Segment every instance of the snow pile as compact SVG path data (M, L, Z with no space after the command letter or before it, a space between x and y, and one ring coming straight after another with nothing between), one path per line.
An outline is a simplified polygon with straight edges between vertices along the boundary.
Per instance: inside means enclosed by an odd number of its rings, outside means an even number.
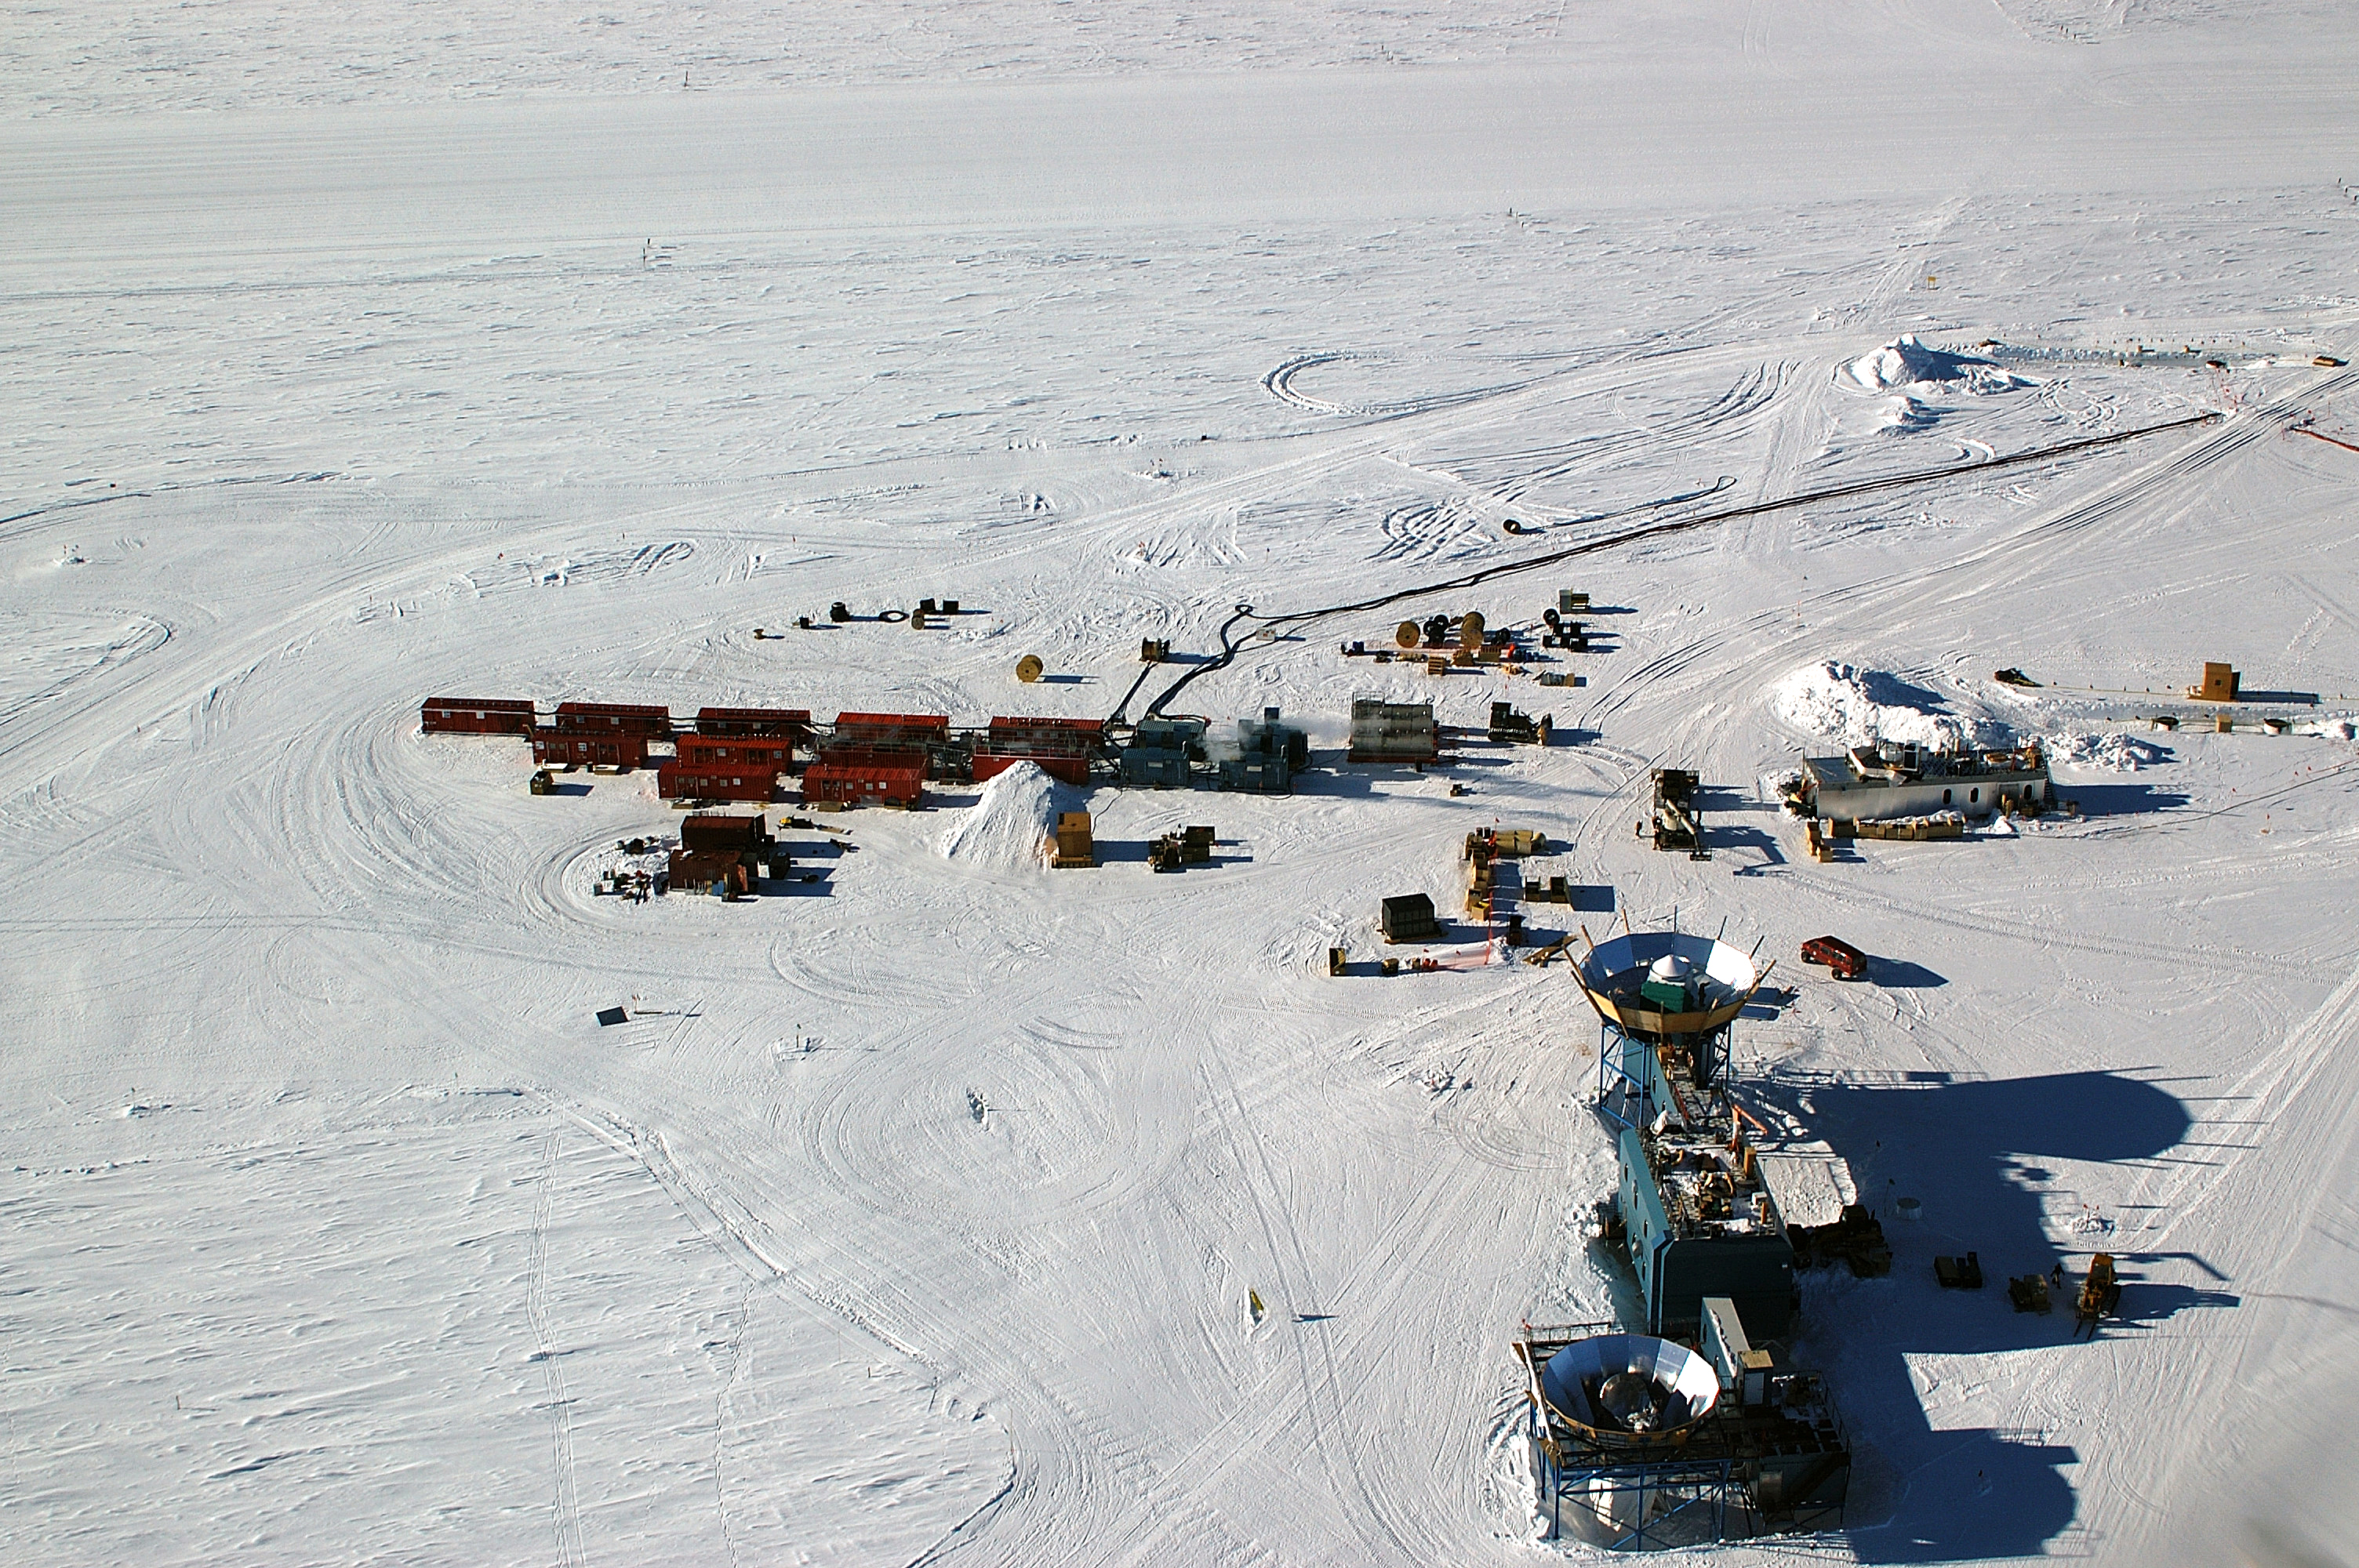
M1855 387L1867 392L1897 391L1929 384L1962 384L1966 391L1980 394L2002 393L2037 384L2008 372L1993 362L1924 345L1912 334L1906 334L1849 364L1843 373Z
M1057 815L1069 807L1058 784L1031 762L1019 762L987 781L979 797L940 838L936 849L947 860L984 870L1013 871L1044 868Z
M1848 663L1830 662L1800 667L1779 681L1771 693L1774 710L1786 723L1807 733L1838 739L1848 748L1882 740L1918 743L1942 751L2002 746L2013 741L2008 726L1983 712L1955 712L1940 696L1886 672L1862 669Z
M2296 726L2294 732L2348 741L2359 737L2359 724L2351 716L2329 718Z
M1936 422L1939 416L1937 412L1914 396L1903 395L1894 399L1880 418L1876 428L1884 432L1908 432L1927 428Z
M2171 754L2161 745L2127 733L2118 731L2105 734L2085 733L2064 733L2050 737L2047 744L2051 762L2117 772L2137 771L2168 761Z

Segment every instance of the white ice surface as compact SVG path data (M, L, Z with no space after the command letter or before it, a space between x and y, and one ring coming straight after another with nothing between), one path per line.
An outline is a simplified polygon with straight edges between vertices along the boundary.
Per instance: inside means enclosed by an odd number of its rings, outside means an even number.
M1758 1102L1843 1152L1865 1197L1921 1197L1889 1280L1810 1277L1797 1358L1826 1370L1861 1454L1846 1530L1805 1549L1864 1561L2316 1562L2351 1538L2359 1055L2352 456L2285 429L2359 425L2359 379L2309 362L2359 348L2359 37L2336 7L2100 4L1197 8L1187 29L1141 7L353 7L342 28L290 6L23 11L0 38L0 1215L6 1562L1533 1563L1509 1444L1514 1325L1614 1310L1579 1227L1614 1159L1585 1104L1595 1025L1560 963L1330 979L1327 946L1373 956L1375 901L1415 890L1456 911L1470 827L1532 826L1634 920L1760 939L1786 994L1738 1042ZM614 841L674 823L643 774L532 798L520 743L417 732L431 693L1103 718L1135 677L1140 636L1205 654L1237 602L1277 612L1361 600L1650 521L2223 407L2231 419L2072 459L1756 517L1261 641L1175 704L1223 719L1278 703L1323 751L1292 798L1097 792L1098 870L997 872L942 857L951 812L857 814L823 881L748 903L595 896ZM1793 765L1778 680L1828 662L1891 673L2023 735L2114 734L2212 658L2322 703L2308 734L2178 732L2136 773L2059 762L2086 819L1814 864L1772 806L1714 792L1715 860L1653 854L1630 831L1658 764L1724 786ZM1332 645L1440 609L1527 622L1561 585L1601 606L1580 689L1341 660ZM1353 697L1425 697L1473 726L1495 695L1560 720L1550 750L1473 748L1455 776L1331 768ZM2125 1319L2091 1344L2006 1311L2000 1278L2103 1248L2123 1260ZM1848 368L1902 338L1984 355L2033 386L1861 385ZM933 594L981 611L928 633L877 623L756 640L837 598L877 609ZM1144 844L1189 821L1219 826L1215 865L1150 876ZM1790 955L1831 929L1875 956L1868 984L1834 983ZM1972 1247L1995 1288L1944 1296L1929 1259ZM1069 679L1018 687L1022 653Z

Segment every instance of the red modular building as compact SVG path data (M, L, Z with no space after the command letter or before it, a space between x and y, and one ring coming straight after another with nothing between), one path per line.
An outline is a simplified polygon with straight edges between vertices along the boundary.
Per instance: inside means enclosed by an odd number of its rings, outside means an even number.
M925 776L941 777L949 751L950 727L948 716L864 713L840 713L820 750L822 762L864 766L899 766L914 761Z
M871 805L914 808L921 803L925 773L922 764L903 754L883 753L893 761L823 762L806 769L802 776L803 794L806 804Z
M777 738L794 742L807 739L812 730L809 710L704 707L699 710L694 725L698 736L732 736L746 738Z
M948 743L949 734L948 716L864 713L841 713L833 724L830 745L866 747L881 750L921 750Z
M708 767L676 760L658 766L658 795L664 799L768 801L776 789L777 769L745 764L715 763Z
M1087 783L1089 761L1103 730L1103 720L995 717L991 719L986 741L977 747L973 761L974 779L981 782L997 774L1018 761L1031 761L1052 777L1078 785Z
M530 731L534 762L543 764L614 766L626 769L645 766L647 736L631 732L607 733L574 731L553 728L536 728Z
M725 850L734 855L758 854L767 848L769 839L766 818L760 815L695 813L681 819L679 839L682 849L693 852Z
M554 729L570 733L626 734L669 739L674 730L669 709L661 706L575 702L560 703L554 719Z
M831 765L867 768L916 768L922 773L928 770L929 757L925 752L916 749L890 749L862 746L843 746L831 743L821 749L821 761Z
M723 850L701 851L675 850L668 860L668 891L673 892L707 892L730 900L744 895L751 890L752 875L735 854Z
M427 698L421 708L421 728L428 732L492 733L529 735L538 724L533 703L527 699Z
M701 733L680 735L677 744L678 758L682 766L698 769L725 767L737 769L766 768L774 773L792 771L794 744L791 738L715 736Z

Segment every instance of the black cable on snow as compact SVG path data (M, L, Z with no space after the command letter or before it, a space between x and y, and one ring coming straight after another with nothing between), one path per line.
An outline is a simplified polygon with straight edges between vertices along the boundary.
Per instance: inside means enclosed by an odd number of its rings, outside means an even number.
M1147 716L1158 717L1171 699L1200 676L1229 666L1242 647L1231 636L1240 621L1255 620L1268 627L1305 622L1335 614L1362 613L1410 599L1469 589L1501 577L1538 569L1663 536L1788 509L2060 458L2223 418L2220 413L2209 411L2178 419L1960 465L1848 483L1608 535L1545 554L1495 565L1447 580L1408 588L1355 602L1269 616L1257 615L1251 604L1239 604L1221 629L1222 654L1212 661L1191 667L1147 706ZM1129 697L1107 722L1119 723Z

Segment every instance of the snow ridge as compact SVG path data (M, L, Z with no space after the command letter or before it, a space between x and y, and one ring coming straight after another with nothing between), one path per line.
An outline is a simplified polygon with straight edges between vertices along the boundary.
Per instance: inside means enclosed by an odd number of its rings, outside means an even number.
M2118 772L2134 772L2169 761L2171 753L2163 746L2127 733L2119 731L2106 734L2066 732L2050 737L2048 745L2049 757L2053 762Z
M1915 742L1945 750L2002 746L2013 742L2012 728L1985 711L1955 711L1947 698L1888 672L1862 669L1849 663L1830 662L1800 667L1779 681L1772 691L1772 708L1784 722L1807 733L1839 740L1848 748L1884 740Z
M2038 384L2006 370L1992 361L1925 345L1913 334L1905 334L1848 364L1843 373L1854 386L1868 392L1903 391L1924 385L1945 391L1960 384L1968 392L1988 395L2030 387Z

